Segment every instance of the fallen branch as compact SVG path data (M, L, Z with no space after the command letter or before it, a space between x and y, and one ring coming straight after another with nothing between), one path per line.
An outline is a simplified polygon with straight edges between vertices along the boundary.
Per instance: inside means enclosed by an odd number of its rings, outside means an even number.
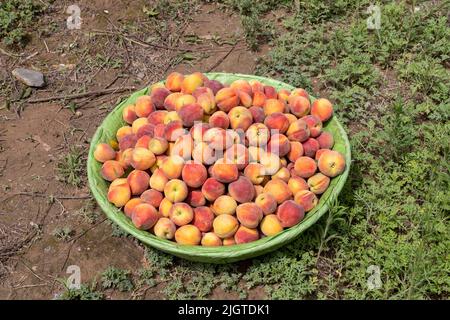
M235 48L237 44L237 42L236 42L225 55L221 58L213 65L208 69L207 68L207 72L210 72L220 65L232 52Z

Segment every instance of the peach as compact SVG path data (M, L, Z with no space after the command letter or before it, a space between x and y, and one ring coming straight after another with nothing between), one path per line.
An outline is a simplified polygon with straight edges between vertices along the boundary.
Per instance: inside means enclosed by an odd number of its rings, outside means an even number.
M330 149L333 147L334 143L334 138L332 134L328 132L324 131L315 139L318 141L321 150L322 149Z
M147 203L143 203L134 207L131 217L132 221L136 228L143 230L148 230L152 228L156 223L159 219L161 217L159 213L154 207Z
M127 178L127 181L130 187L132 195L139 195L143 193L144 191L148 189L149 185L150 178L149 174L145 171L139 170L140 169L136 169L132 171L131 171Z
M171 91L170 91L164 87L157 87L159 88L154 88L151 92L151 100L154 106L158 109L162 109L164 106L164 102L167 96L171 94Z
M133 210L137 205L143 203L143 201L139 198L132 198L125 204L124 208L124 212L130 219Z
M181 90L183 93L192 94L195 90L197 88L203 86L204 80L205 80L205 76L201 73L199 72L195 72L195 73L185 76L182 82L181 86Z
M278 99L282 100L286 102L287 102L289 97L291 93L289 90L285 89L282 89L278 91Z
M136 137L139 139L145 136L153 137L154 128L155 126L151 124L147 123L139 127L139 128L136 133ZM145 147L147 147L146 145Z
M108 160L103 163L101 170L101 174L104 179L108 181L112 181L124 175L124 169L118 161L112 160Z
M332 117L333 113L333 106L329 100L324 98L319 98L312 103L311 112L312 115L316 116L323 122L327 121L328 120Z
M148 144L148 149L155 155L161 155L165 153L168 147L168 143L166 139L157 137L154 137L153 139L152 137Z
M249 161L249 153L246 147L242 144L234 144L224 152L224 158L227 163L235 163L239 171L240 170L244 169L247 165Z
M156 208L158 208L163 198L163 197L162 193L156 190L150 189L143 192L140 197L142 201L151 205Z
M186 202L193 207L200 207L205 205L206 204L206 200L204 196L200 190L190 190L186 199Z
M206 79L208 80L204 80L204 86L207 87L212 90L213 94L216 95L218 91L224 87L223 84L216 80L212 80Z
M252 162L259 162L263 154L265 154L265 153L264 149L259 147L254 146L250 146L248 147L249 157L249 161Z
M226 129L228 128L230 124L230 120L228 116L225 112L221 111L216 111L218 112L213 113L209 119L209 123L211 127L216 127Z
M215 150L223 150L228 148L233 144L233 140L232 136L228 130L225 130L221 128L209 128L205 133L203 137L205 142L212 148Z
M192 94L192 96L198 99L201 95L206 94L211 97L214 98L214 94L212 90L209 88L205 86L200 87L196 88Z
M304 152L304 155L311 158L314 158L317 151L320 147L318 142L317 140L313 138L309 138L304 142L302 144Z
M249 109L250 113L251 112L254 124L255 123L263 123L265 118L265 114L264 113L263 108L256 106L251 106Z
M164 107L169 111L176 111L176 101L177 101L179 97L183 96L183 93L177 92L175 93L173 93L167 96L164 102Z
M233 130L230 129L226 130L228 138L230 138L232 143L231 142L230 146L234 144L245 144L245 132L241 129Z
M307 212L313 209L318 203L318 199L316 195L312 192L308 190L300 190L295 194L294 201L302 207L303 207L306 212Z
M217 180L213 178L208 178L205 182L202 187L202 193L208 201L215 201L217 198L225 193L225 187L222 183Z
M264 147L266 146L269 139L270 135L269 129L264 124L260 123L256 123L251 125L248 129L246 133L247 140L249 145L252 146Z
M161 168L163 163L167 157L166 155L160 155L156 156L156 161L154 165L153 165L150 169L153 174L156 170Z
M298 117L303 117L310 113L311 107L309 99L302 96L293 96L291 95L288 100L288 104L290 112L294 115Z
M211 210L211 209L205 206L195 208L193 212L194 213L194 217L192 223L194 225L202 232L207 232L211 230L212 228L214 218L214 214Z
M288 118L284 114L279 112L276 112L271 114L265 118L264 123L270 130L277 130L278 133L285 133L288 129L290 125Z
M262 108L264 106L267 99L265 94L261 91L256 91L255 93L254 91L252 105L258 107Z
M168 124L173 121L178 121L183 122L180 120L182 120L178 112L176 111L168 111L165 115L164 119L163 120L163 124L167 125Z
M146 170L153 166L156 160L155 155L149 150L145 148L139 147L132 150L131 156L130 163L132 167L138 170Z
M309 129L307 125L303 120L299 119L292 123L290 125L286 133L287 135L289 140L294 141L302 142L306 141L309 137L310 133Z
M234 235L235 243L238 244L248 243L259 239L259 233L257 229L252 228L248 228L242 225L238 228L238 229Z
M204 234L201 240L201 245L210 247L213 246L222 246L222 240L214 233L212 232L208 232Z
M202 163L206 165L210 165L214 163L217 160L215 154L215 150L211 148L208 144L204 142L199 142L201 143L196 143L193 149L192 154L193 159L198 162Z
M197 102L201 107L203 110L204 114L210 115L214 113L216 110L216 103L214 95L213 96L211 91L211 95L207 93L202 94L197 98Z
M321 149L317 150L317 151L315 155L315 160L318 161L323 153L331 149Z
M292 89L291 96L302 96L308 99L309 99L309 95L305 89L301 88L297 88L293 90Z
M147 135L144 135L137 140L135 145L134 148L143 148L148 149L148 145L151 139L152 139L151 136Z
M346 166L346 162L344 156L339 152L331 150L323 153L320 157L318 161L318 167L320 172L329 177L335 177L340 174L344 171Z
M309 186L306 181L302 178L298 176L294 176L296 177L291 177L288 181L288 186L294 196L295 196L296 193L302 190L308 190L309 188Z
M187 127L191 127L193 126L195 122L199 122L202 120L203 114L203 108L197 103L194 103L183 106L178 112L184 126Z
M196 227L192 225L184 225L177 229L175 233L175 239L178 244L185 245L196 245L200 244L202 236L200 230Z
M212 127L207 123L197 123L190 129L190 133L194 141L199 142L203 141L203 137L206 131Z
M188 190L187 186L184 181L177 179L172 179L165 185L164 190L164 194L165 196L170 202L175 203L181 202L186 199L186 198L188 194Z
M178 137L174 144L170 143L169 146L168 154L171 155L177 155L181 157L185 160L191 159L192 155L192 152L194 144L193 140L190 134L189 133Z
M272 236L277 234L284 230L280 220L278 218L275 214L269 214L264 217L261 222L260 227L262 233L266 236Z
M263 152L260 157L259 161L265 168L266 175L273 175L280 169L281 165L281 161L278 155L270 152Z
M303 178L308 178L312 176L316 172L317 168L316 162L312 159L312 158L303 156L299 158L295 161L294 168L294 172L299 176Z
M186 134L186 132L180 120L175 120L177 121L172 121L167 124L165 128L164 135L164 137L167 141L171 142L175 142L177 138L185 134Z
M240 106L238 106L233 108L229 111L228 116L230 120L230 125L233 130L241 129L244 131L246 131L253 121L253 118L251 113L247 108Z
M163 160L161 167L161 169L168 179L175 179L181 176L182 171L184 164L184 159L181 157L177 155L171 155Z
M234 107L238 106L239 102L239 98L236 92L233 88L222 88L216 93L215 98L216 104L219 109L225 112L229 112Z
M236 210L237 204L236 200L232 197L227 195L221 195L216 199L211 207L211 208L216 215L225 214L233 215L234 214Z
M225 238L222 240L222 244L225 246L235 245L236 243L234 237L227 237L229 238Z
M207 171L204 165L198 162L192 161L187 161L184 166L182 170L182 178L188 186L193 188L197 188L203 185L207 178Z
M268 100L269 99L277 99L278 94L277 93L276 89L272 86L265 85L264 88L264 92Z
M151 91L157 88L166 88L163 82L158 82L151 84L148 88L148 92L153 92Z
M126 183L114 186L108 190L107 197L109 202L113 203L116 207L122 207L126 205L129 201L131 197L131 193L129 185Z
M128 184L127 179L128 178L118 178L114 180L110 183L110 184L108 188L108 190L112 189L113 187L122 185L127 184Z
M272 176L272 179L277 179L277 178L282 180L286 182L287 183L289 181L290 177L290 171L285 167L281 167L279 171Z
M154 234L158 237L164 239L170 240L174 238L176 230L176 227L174 223L169 219L165 217L161 217L156 223L154 226Z
M211 176L220 182L225 183L229 183L234 181L238 179L238 169L236 165L236 164L231 163L227 162L222 158L216 161L212 167L211 172Z
M267 99L264 104L263 109L266 116L268 116L272 114L277 112L279 113L283 113L285 110L285 105L284 101L276 99Z
M178 226L181 226L189 224L193 219L194 218L194 214L193 210L187 203L181 202L177 202L172 205L169 212L169 216L172 221Z
M301 143L297 141L291 141L290 144L290 150L287 155L289 161L294 162L300 157L303 156L304 152L302 143Z
M116 153L112 147L108 144L104 143L101 143L96 146L94 153L94 158L98 161L102 163L103 163L109 160L114 160L116 157Z
M135 110L135 106L132 104L127 106L123 109L122 114L123 119L126 123L130 124L134 123L132 122L137 119L137 116Z
M277 217L280 221L282 226L286 228L291 227L297 224L302 220L303 220L305 211L303 207L292 200L287 200L279 206L276 213Z
M184 75L180 73L176 72L173 72L168 75L168 76L165 83L166 88L173 92L177 92L181 91L182 85L184 79Z
M328 187L330 183L330 178L321 173L317 173L308 179L309 190L316 194L321 194L325 192Z
M264 187L261 185L254 185L255 191L255 196L257 197L261 194L263 193Z
M258 185L262 183L266 175L264 166L258 163L250 163L245 167L244 172L245 177L247 177L254 185Z
M245 106L243 107L250 108L252 105L252 99L251 95L243 91L239 91L238 89L237 93L240 101L240 105Z
M272 135L267 145L267 151L275 154L279 156L280 157L282 157L288 154L290 150L290 142L286 136L282 134L276 134Z
M314 138L319 136L321 134L323 125L322 124L321 120L317 117L313 115L308 115L301 118L304 122L305 121L310 131L310 136Z
M163 198L159 206L159 212L162 216L167 217L171 216L170 215L170 210L173 204L171 201L166 198Z
M253 94L255 94L257 92L264 92L264 86L261 82L257 80L252 79L248 81L248 82L252 89Z
M153 112L146 118L148 119L148 123L153 125L155 126L159 124L164 124L164 120L166 116L168 113L168 111L164 110L158 110Z
M166 128L165 124L157 124L154 128L154 132L153 136L156 137L166 138L165 137L165 128Z
M252 183L248 178L244 176L240 176L237 180L229 184L228 189L229 194L238 202L241 203L249 202L253 200L255 196L255 191L254 187Z
M148 117L148 115L154 111L155 111L155 107L150 96L146 95L142 95L137 98L135 102L135 112L138 118L139 117Z
M289 123L289 125L296 121L297 120L299 119L294 115L290 113L284 113L285 117L288 119Z
M169 180L168 179L160 168L159 168L154 171L149 180L149 184L152 189L162 192L164 191L164 187Z
M251 96L253 93L253 91L251 85L245 80L241 79L233 81L230 85L230 88L232 88L236 90L237 91L242 91L246 93Z
M248 203L243 203L236 207L236 215L239 222L244 226L248 228L256 228L262 220L263 216L263 212L261 208L256 204L252 202L246 202Z
M138 130L143 126L148 124L148 118L146 117L140 117L142 118L137 118L132 124L132 132L133 134L137 134ZM119 141L120 143L120 140Z
M130 126L122 126L117 130L116 135L117 141L121 142L120 141L121 139L128 135L132 135L133 134L132 127Z
M270 194L274 197L278 204L280 204L289 199L292 197L292 193L287 184L283 180L279 179L273 179L269 181L268 181L264 187L264 193L266 193Z
M224 214L216 216L213 222L213 227L214 233L222 239L232 237L238 229L239 225L238 221L234 216L226 214Z
M259 206L261 209L264 215L266 215L271 214L275 212L277 208L277 202L275 198L272 194L263 192L257 196L255 200L255 204Z

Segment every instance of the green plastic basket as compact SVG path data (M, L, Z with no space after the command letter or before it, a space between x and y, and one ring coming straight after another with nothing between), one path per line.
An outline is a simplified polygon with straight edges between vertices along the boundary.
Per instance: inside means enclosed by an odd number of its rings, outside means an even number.
M306 215L303 221L293 227L289 228L274 236L266 237L250 243L230 246L214 247L193 246L181 245L171 241L158 238L150 233L135 228L130 219L126 215L107 200L107 192L109 183L102 178L100 174L101 164L94 159L93 155L95 147L98 143L107 142L115 138L116 130L125 124L122 118L122 111L125 106L135 102L136 98L147 93L148 87L132 94L129 98L118 105L104 120L92 138L87 162L89 185L93 195L98 203L109 219L113 221L128 233L148 245L173 255L193 261L222 264L250 258L270 252L294 240L305 230L314 224L328 209L330 204L339 194L348 176L351 160L350 145L345 131L335 116L324 125L325 129L333 134L335 142L333 149L343 153L347 162L346 170L340 175L332 179L329 187L321 197L318 205ZM273 86L278 90L284 88L292 91L292 86L276 80L250 75L222 73L206 73L207 78L217 80L223 83L230 83L236 79L258 80L264 84Z

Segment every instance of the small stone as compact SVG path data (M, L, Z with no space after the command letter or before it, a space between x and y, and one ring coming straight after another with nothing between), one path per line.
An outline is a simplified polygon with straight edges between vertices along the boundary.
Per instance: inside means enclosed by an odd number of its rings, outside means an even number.
M36 71L22 68L17 68L12 71L13 77L14 75L17 79L25 84L30 87L42 87L45 85L44 76L41 72Z

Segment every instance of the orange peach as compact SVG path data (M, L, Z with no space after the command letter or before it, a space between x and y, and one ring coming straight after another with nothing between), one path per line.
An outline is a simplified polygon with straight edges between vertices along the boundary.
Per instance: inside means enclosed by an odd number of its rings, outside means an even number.
M117 141L119 141L126 136L133 134L132 127L130 126L122 126L117 130L116 135Z
M109 202L113 203L116 207L122 207L126 205L129 201L131 197L131 193L129 185L126 183L114 186L108 190L107 197Z
M305 89L301 88L297 88L293 90L292 89L291 96L302 96L308 99L309 99L309 95Z
M153 173L151 176L149 180L149 184L152 189L162 192L164 191L164 187L169 180L168 179L165 175L163 171L159 168L157 168Z
M182 84L184 79L184 75L180 73L176 72L173 72L168 75L168 76L165 83L166 88L173 92L177 92L181 91Z
M254 187L252 183L248 178L244 176L240 176L237 180L230 183L228 187L229 194L238 202L241 203L249 202L253 200L255 196L255 191Z
M175 142L177 138L185 134L186 134L186 130L183 127L183 123L179 120L175 120L177 121L172 121L167 124L165 128L164 134L164 138L168 141L171 142Z
M302 207L303 207L306 212L307 212L313 209L318 203L318 199L316 195L312 192L308 190L300 190L295 194L294 201Z
M261 209L264 215L266 215L271 214L275 212L277 208L277 202L275 198L272 194L263 192L257 196L255 200L255 204L259 206Z
M251 112L254 124L255 123L263 123L265 118L265 114L264 113L263 108L256 106L251 106L249 109L250 113Z
M194 214L193 210L187 203L181 202L177 202L172 205L169 214L170 219L178 226L181 226L189 224L193 219L194 218Z
M132 171L131 171L127 178L127 181L130 187L132 195L139 195L143 193L144 191L148 189L149 185L150 178L149 174L145 171L144 171L136 169Z
M313 115L308 115L301 118L307 124L310 131L310 136L314 138L319 136L321 134L323 125L322 126L322 121L317 117Z
M173 204L171 201L166 198L163 198L160 204L159 208L159 212L162 216L167 217L171 216L170 215L170 210Z
M262 108L265 104L267 99L265 93L261 91L256 91L255 93L254 91L252 105L258 107Z
M302 143L301 143L297 141L291 141L290 144L290 150L287 156L289 160L289 161L294 162L300 157L303 156L304 152Z
M130 219L133 210L137 205L143 203L143 201L139 198L132 198L125 204L124 208L124 212Z
M278 155L270 152L263 152L260 157L259 162L265 167L265 171L267 175L273 175L280 169L281 165L281 161Z
M264 123L270 130L275 130L279 133L285 133L288 129L290 124L288 119L285 115L285 114L278 112L276 112L271 114L265 118Z
M267 151L275 154L279 156L279 157L283 157L289 153L290 149L290 142L286 136L282 134L276 133L277 134L272 134L270 139L267 145Z
M282 89L278 91L278 99L282 100L286 102L287 102L289 97L291 93L289 90L285 89Z
M251 113L247 108L240 106L238 106L233 108L228 112L228 116L230 120L230 124L231 128L235 130L240 129L246 131L253 121L253 118Z
M257 229L252 228L248 228L242 225L238 228L238 229L234 235L235 242L236 244L240 244L247 243L255 241L259 239L259 233Z
M318 117L322 122L324 122L328 120L332 117L333 113L333 106L329 100L324 98L322 98L315 100L312 104L311 110L311 114Z
M277 234L284 230L280 220L278 218L275 214L269 214L264 217L261 222L260 227L262 233L266 236L272 236Z
M242 91L246 93L251 96L253 93L253 91L251 85L245 80L241 79L233 81L230 85L230 88L232 88L236 90L237 91Z
M264 192L270 194L274 197L278 204L280 204L289 199L292 197L292 193L287 184L283 180L279 179L273 179L269 181L268 181L264 187Z
M239 171L240 170L244 169L247 165L249 161L249 154L247 148L242 144L234 144L224 152L224 158L227 163L232 163L236 164L236 165Z
M218 112L214 112L209 119L209 123L211 127L216 127L226 129L228 128L230 124L230 120L228 116L225 112L221 111L216 111Z
M296 121L297 120L299 119L294 115L290 113L284 113L285 117L288 119L289 123L289 125Z
M216 161L212 167L211 172L212 177L223 183L229 183L234 181L239 178L238 177L238 169L236 165L237 164L230 163L221 158Z
M312 158L303 156L299 158L295 161L294 168L294 172L299 176L303 178L307 178L311 177L315 173L317 169L317 165L315 161Z
M175 155L179 156L185 160L191 159L194 143L191 135L189 133L178 137L175 142L174 144L169 143L169 147L168 154L171 155Z
M153 166L156 160L155 155L149 150L145 148L136 148L132 150L131 156L130 163L132 167L138 170L146 170Z
M204 114L210 115L214 113L216 110L216 103L214 95L213 96L211 91L211 95L207 93L201 94L201 95L197 97L197 102L201 107L203 110Z
M304 155L311 158L314 158L317 151L320 147L318 142L317 140L313 138L310 138L305 141L302 144L304 152Z
M200 87L196 88L192 94L192 96L194 96L197 100L201 95L205 94L213 98L214 98L214 94L212 90L209 88L205 86Z
M185 245L196 245L200 244L202 236L200 230L196 227L192 225L184 225L177 229L175 233L175 239L178 244Z
M303 207L292 200L287 200L279 206L276 213L277 217L280 221L282 226L286 228L291 227L297 224L302 220L303 220L305 211Z
M164 239L170 240L174 238L176 230L176 227L174 223L169 219L165 217L161 217L156 223L154 226L154 234L158 237Z
M207 171L204 165L198 162L192 161L187 161L184 166L182 170L182 178L188 186L193 188L197 188L203 185L207 178Z
M282 180L286 182L287 183L289 181L290 177L290 171L285 167L281 167L279 171L272 176L272 179L277 179L277 178Z
M181 86L181 90L183 93L192 94L195 90L197 88L203 86L204 80L205 80L205 76L201 73L200 72L196 72L189 75L186 75L183 80Z
M310 188L309 187L306 181L302 178L298 176L294 176L296 177L291 177L288 181L288 186L294 196L295 196L296 193L302 190L307 190Z
M104 143L101 143L96 146L94 153L94 158L98 161L102 163L103 163L109 160L114 160L116 157L116 153L112 147L108 144Z
M264 92L268 100L269 99L277 99L278 94L277 93L276 89L272 86L265 85L264 88Z
M135 110L135 106L132 104L127 106L123 109L122 114L123 119L126 123L130 124L134 123L132 122L137 119L137 116Z
M244 174L254 185L258 185L262 183L266 175L264 166L258 163L251 163L246 166L244 170Z
M318 141L321 150L322 149L330 149L333 147L334 143L334 139L332 134L328 132L324 131L315 139Z
M151 100L154 106L158 109L162 109L164 106L164 102L167 96L171 94L171 91L164 87L159 87L151 90Z
M192 223L194 225L202 232L207 232L211 230L212 228L213 221L215 217L214 213L211 210L211 209L205 206L201 206L203 207L198 207L194 209L194 217Z
M256 123L251 125L248 129L246 133L246 137L250 146L266 147L264 146L266 146L270 136L270 132L266 125L265 125L261 123Z
M197 101L195 97L189 94L184 94L175 99L175 111L179 112L182 108L188 105L195 104L196 104L196 100Z
M206 200L204 196L200 190L192 190L190 191L189 191L186 201L190 206L195 207L200 207L205 205L206 204Z
M216 216L213 222L213 227L214 233L222 239L232 237L238 229L239 225L238 221L234 216L226 214L224 214Z
M211 148L208 144L204 142L199 142L201 143L196 143L193 149L192 154L192 158L196 161L202 163L206 165L210 165L214 163L217 160L215 154L215 150Z
M124 169L118 161L112 160L108 160L103 163L101 170L101 174L104 179L108 181L112 181L124 175Z
M276 99L267 99L265 102L263 107L265 115L268 116L274 113L283 113L285 110L285 105L284 101Z
M239 91L238 89L237 93L240 101L240 105L245 106L243 107L250 108L252 105L252 99L251 95L243 91Z
M132 124L132 132L133 134L137 134L138 130L143 126L149 124L148 119L147 117L140 117L142 118L137 118ZM120 140L119 141L120 143Z
M155 111L155 107L150 96L146 95L142 95L137 98L135 102L135 112L138 118L139 117L148 117L148 115L154 111Z
M325 192L328 187L330 183L330 178L321 173L317 173L308 179L309 190L316 194L321 194Z
M263 217L263 212L261 208L256 204L252 202L246 202L248 203L243 203L236 207L236 215L239 222L244 226L250 228L256 228L259 224L261 221Z
M318 161L323 153L324 153L329 150L331 149L320 149L318 150L317 151L315 155L315 160Z
M207 87L212 90L213 94L216 95L218 91L224 87L223 84L216 80L211 80L208 79L204 80L204 86Z
M234 214L236 210L237 204L236 200L230 196L226 195L221 195L216 199L211 207L212 211L217 215L224 214L228 214L232 215Z
M153 136L156 137L166 138L165 137L165 128L166 128L165 124L157 124L154 128L154 132Z
M225 246L229 246L237 244L236 243L234 237L227 237L229 238L225 238L222 240L222 244Z
M208 232L204 234L201 241L201 245L210 247L213 246L222 246L222 240L213 232Z
M346 162L344 157L341 153L337 151L330 150L323 153L320 157L318 161L318 167L321 173L329 177L335 177L340 174L344 171L346 166Z
M195 124L193 123L199 122L202 120L203 114L203 108L197 103L194 103L183 106L178 112L184 126L187 127L191 127Z
M290 112L295 115L295 116L300 117L306 116L310 111L311 109L310 100L302 96L293 96L291 95L288 100L288 104Z
M156 223L159 219L161 217L159 213L154 207L147 203L143 203L134 207L131 217L132 221L136 228L143 230L148 230L152 228Z
M146 118L148 119L148 123L155 126L159 124L164 124L164 120L166 116L168 113L168 111L164 110L158 110L153 112Z
M236 91L232 88L222 88L216 93L215 98L216 104L219 109L225 112L229 112L234 107L238 106L239 102L239 98Z
M168 143L166 139L162 138L154 137L153 139L152 137L148 144L148 149L155 155L161 155L165 153L168 147Z
M303 120L299 119L292 123L290 125L286 133L288 137L289 140L294 141L302 142L307 140L309 138L310 134L310 133L309 129L307 125Z
M233 143L233 138L230 133L230 131L222 129L223 128L209 128L205 133L203 137L205 142L212 148L215 150L224 150L230 147Z
M257 92L264 92L264 86L261 82L257 80L252 79L248 81L248 82L252 89L253 94L255 94Z
M215 201L217 198L225 193L225 187L222 183L217 180L213 178L208 178L205 182L202 187L202 192L205 197L208 201Z
M175 92L167 96L164 102L164 107L169 111L176 111L176 102L182 95L183 97L183 93L179 92Z
M144 135L137 140L135 145L134 148L143 148L148 149L148 145L151 139L152 139L151 136L147 135Z
M164 190L164 194L165 196L170 202L175 203L181 202L186 199L186 198L188 194L188 190L187 186L184 181L177 179L172 179L165 185Z
M151 205L156 208L158 208L163 198L163 197L162 193L156 190L150 189L143 192L140 197L142 201Z
M175 179L181 176L182 171L184 164L184 159L181 157L177 155L171 155L163 160L161 167L161 169L168 179Z

